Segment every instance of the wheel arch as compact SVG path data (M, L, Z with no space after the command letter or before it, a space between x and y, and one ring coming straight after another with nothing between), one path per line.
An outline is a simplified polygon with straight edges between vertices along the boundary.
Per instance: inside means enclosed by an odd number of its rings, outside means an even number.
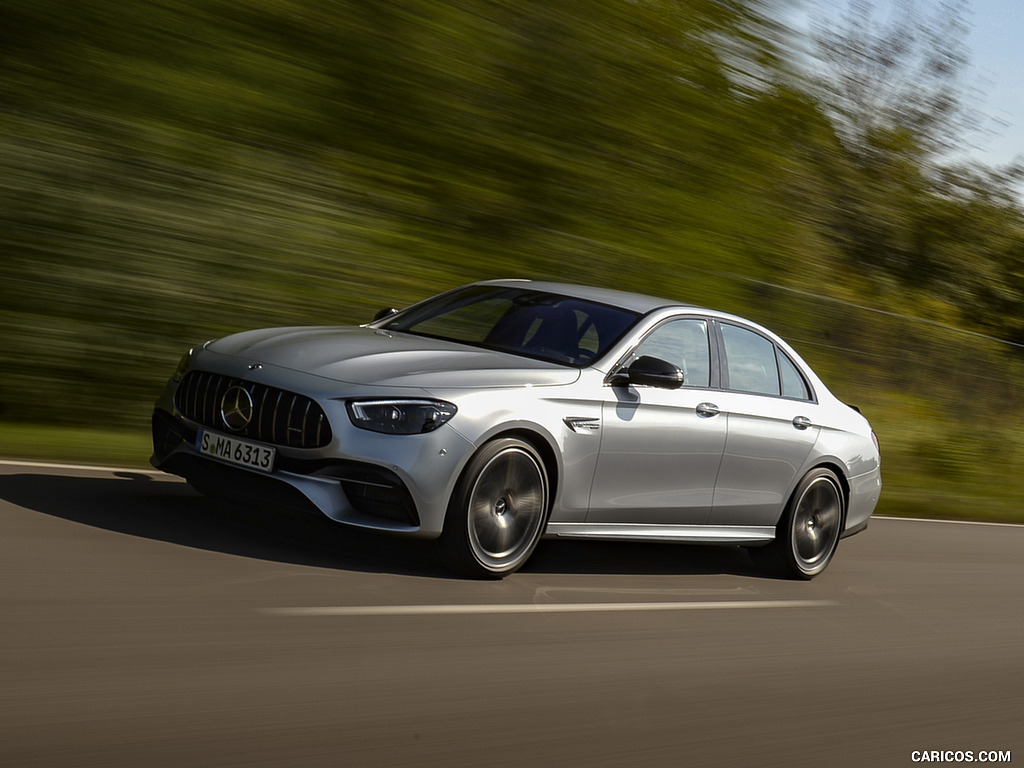
M840 538L845 529L851 494L851 488L844 468L838 461L832 460L826 460L817 463L811 467L797 480L797 486L804 475L816 469L822 468L830 470L838 479L842 496L843 507L840 528ZM796 489L794 486L794 493Z
M530 444L539 454L544 464L544 468L548 478L548 508L545 513L549 516L554 506L554 501L558 490L560 474L560 466L557 450L540 431L521 425L515 425L488 436L481 446L498 439L511 437L519 439ZM464 466L463 472L467 471Z
M449 504L439 542L441 554L453 570L473 578L499 579L519 569L527 560L541 537L553 506L553 494L558 475L558 466L553 447L532 429L514 428L496 431L480 442L460 471ZM529 533L508 542L499 530L511 530L505 525L478 525L474 520L480 516L470 514L481 478L487 477L493 462L502 460L513 451L529 455L534 480L545 483L545 507L533 506L532 523L528 519ZM507 503L515 521L519 514L519 505L515 502L516 492L497 491L502 509L494 514L503 517ZM489 547L496 543L503 545L510 544L508 549L495 550ZM528 516L530 503L526 501L523 508ZM482 492L485 496L494 488ZM522 498L529 499L529 492Z

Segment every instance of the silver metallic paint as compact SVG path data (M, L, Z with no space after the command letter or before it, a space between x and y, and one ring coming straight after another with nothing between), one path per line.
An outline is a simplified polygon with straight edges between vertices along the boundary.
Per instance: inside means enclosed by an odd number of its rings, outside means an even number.
M552 498L548 535L746 543L767 541L800 477L816 466L833 466L850 488L845 531L861 529L877 504L880 488L879 459L866 418L836 399L793 349L771 332L735 316L620 292L534 282L530 287L615 303L649 313L606 354L582 369L374 328L283 328L244 332L195 348L187 366L263 383L312 397L323 407L334 433L330 444L320 449L278 448L279 454L299 458L350 459L386 467L405 482L421 518L418 528L360 515L352 508L336 480L276 471L275 476L299 490L330 518L348 524L430 538L439 536L457 478L477 449L495 436L512 433L530 438L551 460ZM690 315L739 323L772 339L795 361L814 392L814 402L750 395L709 388L610 387L605 378L652 327L667 319ZM441 398L458 406L456 417L432 433L408 436L373 433L353 426L344 407L347 397ZM156 405L183 421L172 405L177 380L171 379ZM699 415L697 406L716 405L718 415Z

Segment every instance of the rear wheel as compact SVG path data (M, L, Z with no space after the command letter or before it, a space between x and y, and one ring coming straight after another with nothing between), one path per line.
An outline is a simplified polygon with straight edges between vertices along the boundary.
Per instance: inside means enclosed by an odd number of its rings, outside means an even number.
M786 578L811 579L824 571L835 553L841 531L844 508L844 498L838 478L830 469L818 468L808 473L797 486L777 527L775 540L769 545L749 551L757 564L769 572Z
M518 569L531 555L543 531L548 509L548 478L542 459L530 444L516 438L500 438L487 444L473 457L459 481L448 508L440 543L449 565L461 573L476 578L499 578Z

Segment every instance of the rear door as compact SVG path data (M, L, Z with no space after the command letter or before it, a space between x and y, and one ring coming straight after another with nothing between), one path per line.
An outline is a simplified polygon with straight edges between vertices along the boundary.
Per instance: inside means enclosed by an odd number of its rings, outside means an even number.
M720 322L717 326L722 362L722 392L716 393L722 413L728 415L728 434L714 492L711 522L716 525L775 525L800 472L818 437L819 429L816 418L818 407L810 387L796 365L774 341L756 330L739 324Z

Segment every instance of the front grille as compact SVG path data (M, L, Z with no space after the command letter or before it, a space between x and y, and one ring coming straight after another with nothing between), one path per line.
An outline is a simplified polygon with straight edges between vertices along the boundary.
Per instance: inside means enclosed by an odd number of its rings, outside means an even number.
M304 448L318 448L327 445L332 440L332 433L326 415L315 401L302 395L252 382L202 371L190 371L184 376L175 393L175 406L186 418L208 427L257 441L282 446ZM229 429L221 415L223 397L231 386L240 386L250 395L253 405L253 412L247 425L241 429Z

